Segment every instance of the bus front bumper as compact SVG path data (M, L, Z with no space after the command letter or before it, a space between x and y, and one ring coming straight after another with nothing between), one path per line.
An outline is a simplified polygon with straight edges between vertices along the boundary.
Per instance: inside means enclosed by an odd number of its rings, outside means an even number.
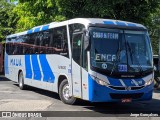
M124 99L131 99L131 101L141 101L150 100L152 99L153 89L154 83L151 83L151 84L140 89L134 90L116 90L109 87L104 86L100 85L95 81L91 79L90 78L89 85L89 101L94 102L120 102Z

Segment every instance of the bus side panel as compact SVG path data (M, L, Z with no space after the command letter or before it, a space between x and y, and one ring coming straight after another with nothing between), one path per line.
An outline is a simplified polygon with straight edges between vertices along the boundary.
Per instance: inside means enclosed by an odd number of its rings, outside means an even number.
M18 82L18 76L19 70L22 70L23 72L23 66L24 60L22 55L16 55L12 56L14 55L9 55L5 54L5 77L6 77L11 80L17 82Z
M31 60L31 55L24 55L23 59L24 57L23 66L23 71L22 69L24 76L24 84L32 86L32 82L33 74Z
M58 86L57 88L58 80L58 79L60 75L64 75L71 81L69 76L71 76L70 72L69 72L71 68L70 67L71 60L70 59L60 55L47 55L43 54L41 55L27 55L23 56L24 60L22 60L22 70L24 74L24 83L28 85L43 89L51 91L58 92Z
M48 56L44 54L40 55L31 55L31 59L30 62L31 60L32 72L33 76L32 77L32 84L31 82L32 86L33 86L37 88L45 89L46 90L53 91L53 86L55 79L56 73L53 71L52 70L50 65L46 57Z
M72 85L71 82L72 84L71 79L71 60L69 58L59 55L47 55L46 58L48 62L49 67L50 65L50 69L53 73L55 78L54 77L54 81L52 81L53 83L53 90L54 92L58 92L58 80L60 75L61 75L65 76L70 84L71 85ZM49 79L53 77L54 76L50 76ZM50 79L49 81L51 82ZM47 84L49 83L48 81Z
M89 89L88 76L88 72L84 69L82 67L82 99L86 100L90 100L87 98L89 98L89 94L88 89Z
M8 62L8 55L9 54L5 53L4 62L4 67L5 77L9 79L9 70L8 65L9 67Z
M7 55L6 53L5 60L5 76L11 80L17 82L18 82L18 74L19 70L22 70L23 72L24 62L23 55Z

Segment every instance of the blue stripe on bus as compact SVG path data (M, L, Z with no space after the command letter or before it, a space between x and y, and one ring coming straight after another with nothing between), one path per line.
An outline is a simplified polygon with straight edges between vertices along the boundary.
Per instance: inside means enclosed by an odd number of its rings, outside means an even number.
M116 24L122 26L126 26L125 22L117 21Z
M40 27L39 27L35 29L34 32L39 32L40 31Z
M123 86L119 80L120 79L118 79L107 77L111 85L116 86Z
M136 86L132 80L130 79L122 79L122 80L126 86Z
M49 29L49 25L46 25L42 27L42 30L48 30Z
M27 34L30 34L34 31L31 29L27 31Z
M111 25L115 25L113 21L104 21L103 20L104 24Z
M88 90L89 94L89 99L91 102L94 98L94 91L93 93L94 89L94 80L90 77L92 76L88 75L88 83L89 89L88 87L89 92Z
M139 79L135 79L136 82L138 82L138 85L141 86L145 84L145 81L141 78Z
M32 60L32 64L34 75L34 80L41 80L41 73L40 68L38 62L37 55L31 55Z
M25 55L25 62L26 76L24 77L31 79L32 79L32 72L31 68L30 55Z
M8 56L9 55L5 54L5 74L9 74L8 65Z
M41 54L43 55L39 55L40 62L42 70L44 77L43 76L43 81L54 83L55 77L48 62L45 54Z

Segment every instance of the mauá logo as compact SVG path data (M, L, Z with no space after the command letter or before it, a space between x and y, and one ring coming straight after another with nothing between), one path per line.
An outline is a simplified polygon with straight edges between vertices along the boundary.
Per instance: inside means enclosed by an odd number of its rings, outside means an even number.
M15 66L22 66L22 64L21 59L10 59L10 65Z

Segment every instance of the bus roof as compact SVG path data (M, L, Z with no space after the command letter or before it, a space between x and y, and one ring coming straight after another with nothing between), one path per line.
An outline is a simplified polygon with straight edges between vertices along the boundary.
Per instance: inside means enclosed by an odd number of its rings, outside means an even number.
M84 24L86 27L90 24L99 24L104 25L102 24L107 25L117 26L130 27L137 27L137 28L139 27L143 29L146 29L146 27L140 24L131 22L124 21L118 20L108 19L92 18L76 18L74 19L68 20L61 22L54 22L44 25L37 26L32 28L32 29L22 32L14 34L7 36L7 38L15 37L21 35L29 34L37 32L46 30L57 27L69 24L78 23Z

